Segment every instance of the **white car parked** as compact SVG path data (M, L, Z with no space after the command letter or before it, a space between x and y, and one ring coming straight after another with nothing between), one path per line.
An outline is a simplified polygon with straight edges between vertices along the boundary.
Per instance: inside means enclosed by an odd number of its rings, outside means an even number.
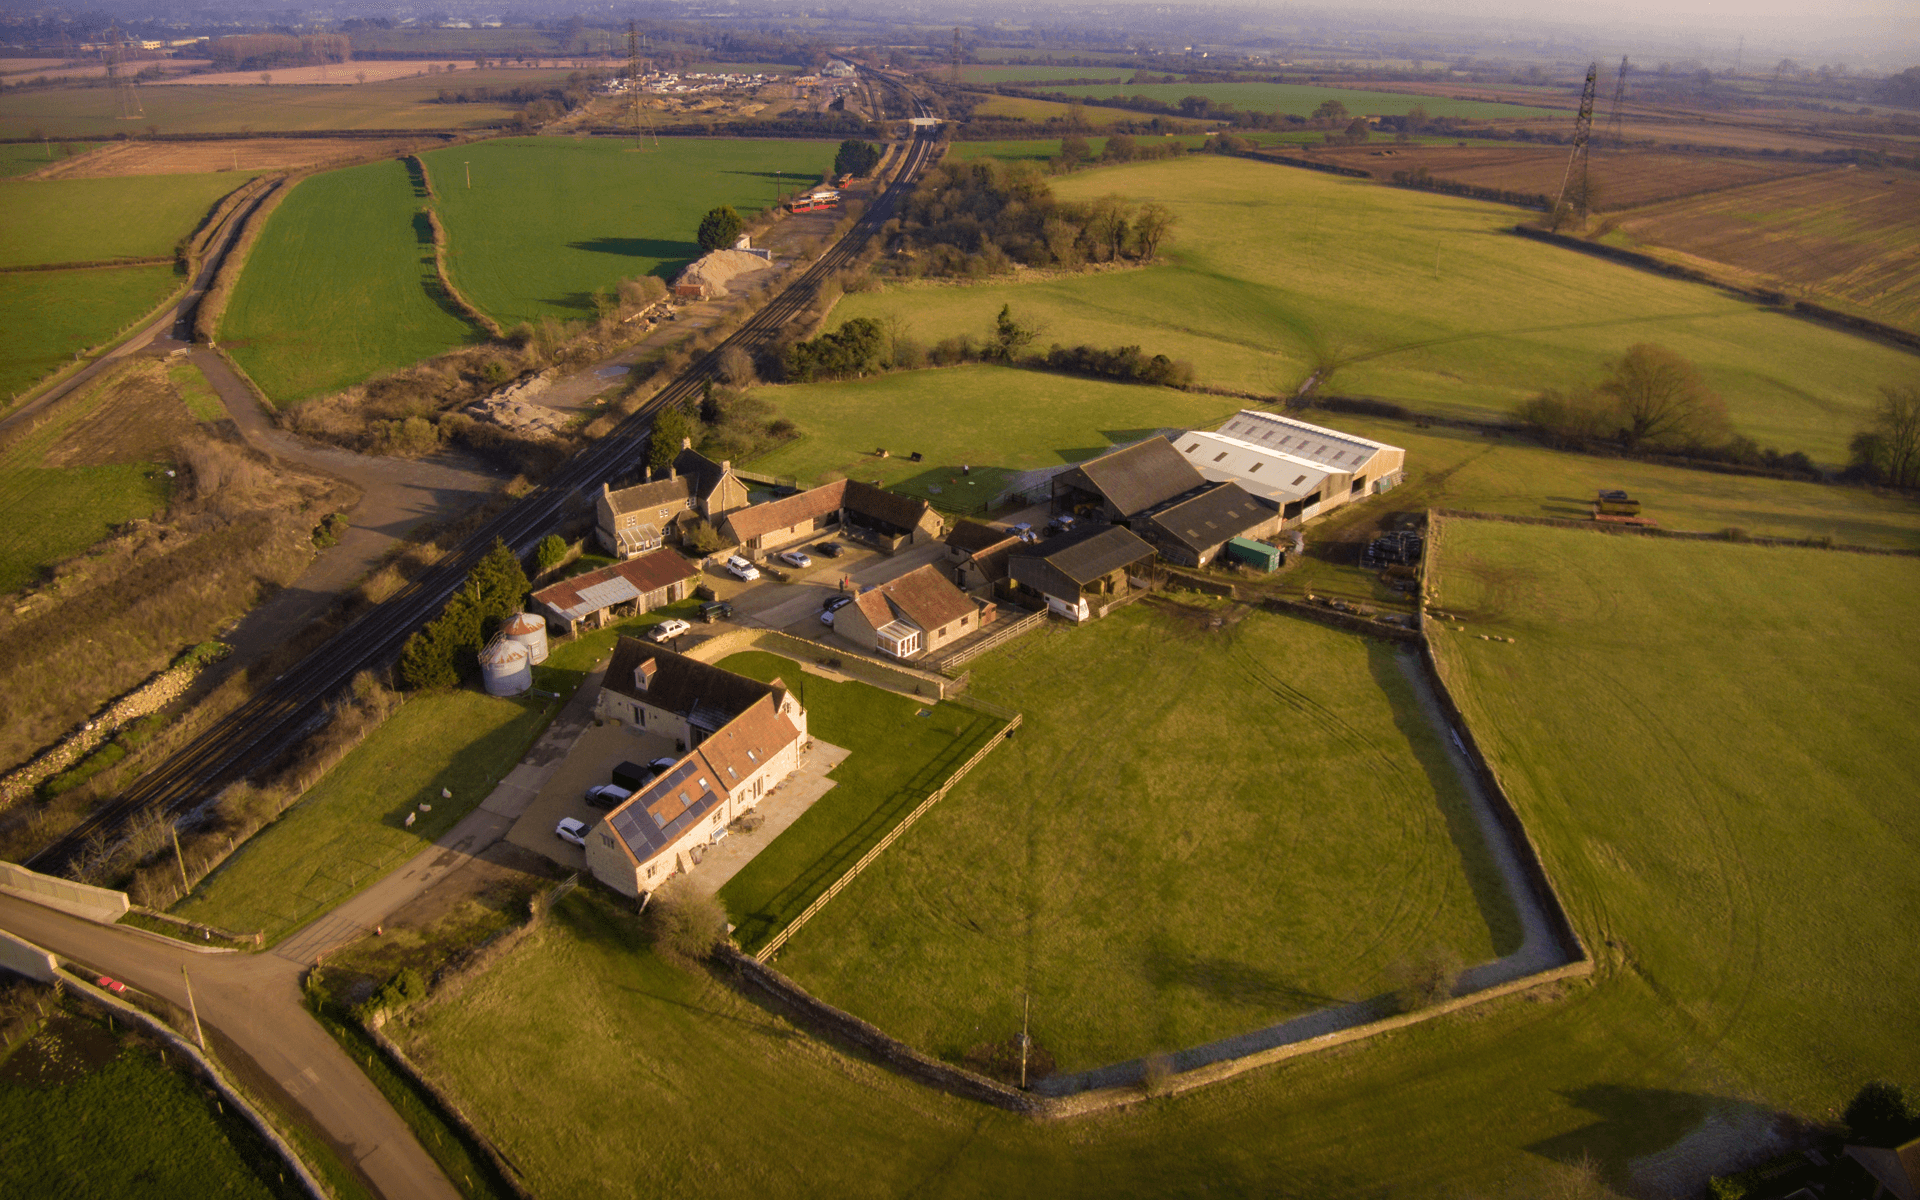
M736 555L729 557L726 563L727 570L741 581L753 581L760 578L760 572L748 560Z
M810 567L813 562L812 557L797 549L784 551L777 556L781 561L793 567L802 569Z
M559 822L555 830L556 835L563 840L580 847L584 848L584 836L588 829L587 825L578 819L570 818L563 818Z
M648 631L647 638L656 643L664 643L689 631L691 627L689 622L679 619L669 619L658 624Z

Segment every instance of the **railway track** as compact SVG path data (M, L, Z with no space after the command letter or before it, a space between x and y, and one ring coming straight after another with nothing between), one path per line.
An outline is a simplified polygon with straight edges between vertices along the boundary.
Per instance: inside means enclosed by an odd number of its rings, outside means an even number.
M540 485L482 525L469 538L394 595L368 611L64 835L39 850L25 864L36 870L62 874L94 846L113 844L130 821L153 810L178 818L205 803L231 782L268 763L328 720L330 704L360 671L394 663L408 637L436 615L497 538L523 556L556 525L574 499L630 472L643 452L654 416L666 407L692 400L715 375L720 354L732 347L754 354L777 338L783 328L810 305L824 282L854 261L908 193L932 156L938 138L923 130L911 139L901 171L850 230L729 338L705 353L602 439L576 454ZM927 107L898 81L874 71L874 75L907 96L911 111L927 115Z

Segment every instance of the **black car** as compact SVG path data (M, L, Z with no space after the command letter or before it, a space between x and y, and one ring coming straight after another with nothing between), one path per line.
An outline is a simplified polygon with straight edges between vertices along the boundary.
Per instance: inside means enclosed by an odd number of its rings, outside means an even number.
M852 595L838 594L828 597L823 603L823 610L827 612L836 612L841 608L853 601Z
M838 558L844 553L844 547L834 541L825 541L815 545L812 550L828 558Z
M728 601L714 601L701 606L700 612L703 620L707 623L712 623L718 620L729 618L733 615L733 606Z

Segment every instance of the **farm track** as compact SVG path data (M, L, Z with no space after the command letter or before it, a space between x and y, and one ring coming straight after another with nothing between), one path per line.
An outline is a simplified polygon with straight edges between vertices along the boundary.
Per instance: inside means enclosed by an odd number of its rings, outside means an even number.
M269 762L329 719L328 704L358 672L395 662L406 639L440 610L496 538L524 556L575 500L627 472L642 454L653 416L666 407L697 397L703 384L715 376L719 355L735 347L751 353L772 342L783 328L806 309L830 275L851 264L908 193L931 157L937 138L924 132L913 136L900 174L846 235L730 337L703 355L600 441L576 455L533 491L489 519L461 545L392 597L362 615L117 797L27 860L33 870L67 871L90 841L109 844L134 816L157 810L178 818L201 808L228 783Z

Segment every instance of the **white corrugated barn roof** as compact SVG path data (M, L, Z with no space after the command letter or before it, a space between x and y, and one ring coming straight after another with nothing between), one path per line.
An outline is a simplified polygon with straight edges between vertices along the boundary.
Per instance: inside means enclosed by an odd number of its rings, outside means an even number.
M1283 453L1315 463L1331 473L1353 474L1361 471L1379 452L1400 449L1355 435L1321 427L1276 414L1242 409L1220 427L1216 433L1233 437L1248 445Z
M1175 444L1180 453L1210 482L1235 482L1248 492L1282 505L1319 491L1331 471L1315 462L1219 433L1197 431L1180 435Z

